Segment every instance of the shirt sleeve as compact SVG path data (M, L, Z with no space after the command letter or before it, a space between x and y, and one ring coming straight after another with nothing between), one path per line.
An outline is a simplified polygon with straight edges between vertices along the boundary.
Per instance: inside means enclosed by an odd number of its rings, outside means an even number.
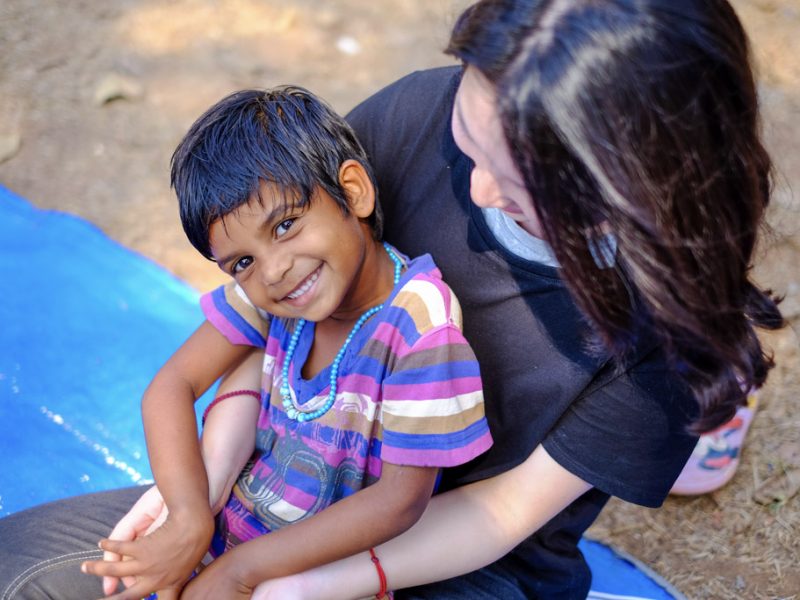
M688 426L696 415L697 409L690 390L655 356L573 402L543 442L545 449L562 466L604 492L630 502L650 507L660 506L696 444L698 438L688 432Z
M234 345L248 345L261 348L265 347L271 318L269 314L256 308L247 297L241 287L233 281L202 296L200 300L201 308L207 320Z
M390 375L384 380L382 404L382 442L381 459L387 463L420 466L449 467L465 463L488 449L492 441L484 411L483 392L478 362L471 348L463 336L460 326L460 310L453 294L440 281L421 286L429 291L444 288L451 297L439 300L439 306L431 306L430 302L421 302L418 294L405 293L406 306L416 325L404 328L404 339L408 344L395 349L396 358ZM425 310L413 307L408 304L425 304Z

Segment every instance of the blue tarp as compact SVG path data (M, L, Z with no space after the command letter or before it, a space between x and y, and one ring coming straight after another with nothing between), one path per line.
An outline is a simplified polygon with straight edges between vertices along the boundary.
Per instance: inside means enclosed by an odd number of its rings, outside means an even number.
M0 186L0 452L0 517L43 502L84 493L151 482L139 410L140 396L156 371L203 319L197 303L198 293L154 263L114 242L85 220L63 213L41 210ZM585 540L580 544L594 573L594 598L618 597L668 599L676 597L648 570L600 543ZM209 399L199 402L198 415Z
M153 263L113 242L87 221L62 213L37 209L0 186L0 422L0 446L4 454L0 470L0 516L38 503L78 494L150 481L150 476L138 405L143 391L159 367L202 320L195 291Z

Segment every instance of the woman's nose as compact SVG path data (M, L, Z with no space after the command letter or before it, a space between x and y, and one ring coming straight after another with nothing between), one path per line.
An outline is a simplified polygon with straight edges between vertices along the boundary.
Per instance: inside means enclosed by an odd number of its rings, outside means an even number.
M473 202L478 206L482 208L503 208L504 202L499 187L495 178L488 172L482 169L477 168L473 168L470 179L470 195Z

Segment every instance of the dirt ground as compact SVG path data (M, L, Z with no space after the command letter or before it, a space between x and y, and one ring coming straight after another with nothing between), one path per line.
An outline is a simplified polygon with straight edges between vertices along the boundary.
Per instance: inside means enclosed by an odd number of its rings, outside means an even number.
M234 89L294 82L318 92L343 112L380 87L411 70L451 62L440 53L455 15L467 4L464 0L406 0L399 2L281 0L135 0L91 1L1 0L0 15L0 182L39 206L78 214L97 224L114 239L156 261L199 289L209 289L224 277L195 253L184 239L168 184L168 161L174 146L193 120L213 102ZM779 363L765 389L737 477L725 489L702 498L669 498L661 510L644 509L613 501L590 533L644 560L690 598L800 598L800 496L789 489L793 476L800 479L800 416L797 411L800 357L794 330L800 318L800 27L800 0L733 0L751 36L758 65L766 139L777 165L777 188L769 220L773 230L765 239L756 270L758 280L787 296L783 306L791 327L765 337ZM766 484L778 483L765 504L754 501Z

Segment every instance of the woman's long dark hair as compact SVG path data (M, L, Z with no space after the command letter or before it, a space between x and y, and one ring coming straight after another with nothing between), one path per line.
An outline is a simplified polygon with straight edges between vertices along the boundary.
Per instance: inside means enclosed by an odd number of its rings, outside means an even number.
M756 236L771 194L771 162L760 140L757 99L746 36L731 6L723 0L483 0L466 11L455 26L447 51L481 72L496 88L500 114L513 156L525 180L547 238L561 265L563 278L603 344L622 363L645 330L657 336L673 366L694 390L701 412L692 429L704 432L730 419L750 388L761 387L773 362L763 351L753 327L780 328L784 323L771 292L758 289L749 278ZM608 243L609 230L616 240L616 260L611 268L599 268L591 252Z

